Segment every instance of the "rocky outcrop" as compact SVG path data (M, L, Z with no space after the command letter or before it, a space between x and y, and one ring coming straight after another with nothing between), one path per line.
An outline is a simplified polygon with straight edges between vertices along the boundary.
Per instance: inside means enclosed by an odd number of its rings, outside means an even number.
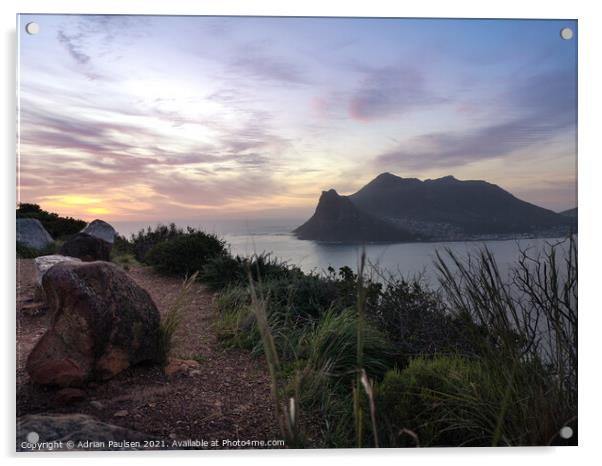
M44 294L42 284L43 275L53 266L59 263L66 262L81 262L81 260L77 258L60 255L47 255L34 258L36 284L35 293L36 300L44 300Z
M116 233L115 229L108 223L102 220L96 219L89 223L81 232L102 240L110 244L113 244Z
M330 242L354 242L371 241L375 242L396 241L408 241L413 239L412 235L400 228L360 210L354 206L348 197L339 195L334 189L322 193L314 214L309 220L294 231L298 238Z
M58 252L61 255L75 257L87 262L94 261L109 261L112 247L111 243L85 233L78 233L65 242L60 248Z
M37 414L33 415L27 415L17 418L16 441L16 451L50 451L60 449L58 441L63 443L62 451L93 450L124 450L141 449L142 445L138 446L135 442L143 443L148 440L152 440L151 436L145 434L102 422L92 416L80 414ZM111 446L108 442L114 442Z
M145 361L159 361L159 329L160 317L157 308L146 291L139 286L123 271L113 264L106 262L64 262L55 265L48 270L41 281L53 319L50 328L38 342L28 357L26 368L33 382L41 384L61 386L79 386L92 379L101 380L109 379L130 366Z
M30 248L37 249L39 250L44 248L54 241L51 236L45 229L39 220L30 218L16 218L16 241Z

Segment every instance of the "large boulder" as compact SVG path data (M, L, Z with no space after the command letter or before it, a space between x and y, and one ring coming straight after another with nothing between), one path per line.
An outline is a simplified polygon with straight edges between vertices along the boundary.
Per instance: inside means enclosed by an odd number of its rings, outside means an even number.
M37 249L39 250L44 248L54 241L51 236L45 229L39 220L30 218L16 218L16 241L30 248Z
M55 265L46 272L42 280L44 290L53 319L50 328L37 343L28 357L26 368L33 382L47 385L66 386L79 386L90 380L107 380L132 365L145 361L160 361L159 331L160 317L157 308L147 292L139 286L123 271L112 263L100 262L63 262Z
M60 248L58 252L61 255L75 257L87 262L92 261L109 261L112 244L86 233L78 233L65 242Z
M113 244L116 233L115 229L108 223L102 220L96 219L89 223L81 232L87 234L105 241L111 244Z
M16 437L16 451L49 451L59 449L61 444L64 451L83 450L123 450L142 449L146 440L153 440L151 436L114 425L105 423L91 416L82 414L31 414L17 418Z
M59 263L66 262L80 262L82 261L78 258L60 255L48 255L44 256L39 256L34 259L36 284L35 297L40 300L43 300L45 296L42 285L42 279L46 272L53 266Z

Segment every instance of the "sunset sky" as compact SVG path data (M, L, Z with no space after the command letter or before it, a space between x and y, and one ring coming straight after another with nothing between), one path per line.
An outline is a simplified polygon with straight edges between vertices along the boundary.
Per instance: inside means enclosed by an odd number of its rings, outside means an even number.
M38 203L49 210L86 219L125 220L163 220L220 217L304 217L312 212L322 189L336 188L339 193L350 194L385 170L403 177L434 178L451 174L460 179L483 179L498 184L520 198L557 211L576 206L576 21L545 21L164 17L22 15L19 19L19 201ZM40 33L30 36L22 31L30 20L40 24ZM569 25L575 32L574 40L561 40L559 30Z

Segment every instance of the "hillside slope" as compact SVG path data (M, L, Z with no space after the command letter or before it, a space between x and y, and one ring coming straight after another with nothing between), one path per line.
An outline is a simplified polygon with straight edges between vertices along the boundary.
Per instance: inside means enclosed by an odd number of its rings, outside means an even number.
M415 239L414 235L390 223L362 211L352 204L349 198L338 194L335 190L323 191L314 214L307 222L293 231L301 239L309 239L323 241L355 242L360 241L409 241Z
M521 200L498 186L481 180L462 181L450 176L432 180L421 180L414 178L403 178L384 172L351 196L340 196L333 190L323 192L315 212L311 219L293 232L300 238L331 241L364 241L465 240L483 238L534 236L561 236L576 228L575 219L554 212Z

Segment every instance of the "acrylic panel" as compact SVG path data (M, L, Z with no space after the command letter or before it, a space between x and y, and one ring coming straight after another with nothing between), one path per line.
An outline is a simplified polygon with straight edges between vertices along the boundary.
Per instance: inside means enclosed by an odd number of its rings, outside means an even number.
M382 448L577 445L577 20L69 15L22 14L17 17L17 362L17 451L279 448Z

